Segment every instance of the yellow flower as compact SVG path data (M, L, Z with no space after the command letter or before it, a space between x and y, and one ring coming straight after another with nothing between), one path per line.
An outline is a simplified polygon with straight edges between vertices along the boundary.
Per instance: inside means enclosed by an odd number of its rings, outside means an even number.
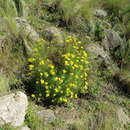
M81 49L83 49L83 46L81 46Z
M54 69L54 65L50 64L48 66L52 69Z
M44 60L42 60L38 63L41 65L45 64Z
M32 94L31 97L34 98L35 98L35 94Z
M45 86L46 89L50 88L48 87L50 86Z
M60 79L57 77L55 77L54 80L57 81Z
M45 42L45 40L41 39L39 40L36 41L38 42Z
M48 85L48 82L45 82L45 85Z
M70 88L68 88L65 90L69 92L70 90Z
M55 75L56 74L52 69L50 72L51 75Z
M40 73L41 76L43 76L43 73Z
M61 94L63 94L63 91L60 91Z
M49 89L48 91L47 89L46 93L50 93Z
M44 84L45 81L43 79L40 80L42 85L43 84Z
M86 72L85 74L86 78L88 75Z
M82 60L81 58L81 62L84 62L83 58Z
M83 70L83 66L81 65L80 64L80 69Z
M87 57L87 54L84 50L83 52L83 56Z
M61 96L59 99L62 103L63 99Z
M76 61L77 62L79 62L78 58Z
M83 75L81 75L80 78L83 78Z
M70 55L72 56L70 57L75 58L75 55L73 54Z
M75 75L75 78L78 79L80 77L77 75Z
M79 47L75 46L72 47L75 49L79 49Z
M76 87L76 84L72 83L70 83L69 86L72 87Z
M68 66L69 64L69 62L67 61L65 61L65 65Z
M72 61L70 61L70 64L73 65L75 63Z
M40 98L42 95L40 92L39 94Z
M73 76L74 74L75 73L71 73L69 74Z
M29 57L28 62L34 62L35 60L35 58L30 58Z
M74 96L74 95L72 91L70 97L73 98Z
M88 88L87 84L86 86L85 84L84 89L87 90Z
M86 87L88 84L88 82L85 82Z
M68 100L65 98L61 99L64 100L62 101L66 103Z
M47 77L50 75L46 72L44 72L44 76Z
M61 88L61 86L58 86L59 91Z
M30 76L31 76L31 73L30 72L25 75Z
M76 64L73 65L75 66L73 67L78 68L78 65Z
M73 65L72 67L73 71L75 68Z
M77 98L77 94L75 94L74 97Z
M58 37L60 35L58 34L54 34L54 37Z
M67 43L71 42L71 39L67 39L66 41Z
M81 44L81 41L76 42L79 44Z
M34 65L29 65L29 70L32 70L34 67Z
M48 93L47 92L46 97L49 97L51 95Z
M64 69L63 72L64 73L68 72Z
M36 81L36 84L39 84L39 81Z
M36 48L32 49L35 51L33 52L38 52L38 49Z
M59 89L57 88L55 88L55 92L59 92Z
M89 64L89 62L87 61L85 61L85 64Z
M61 78L59 82L61 83L59 84L63 83L63 81Z

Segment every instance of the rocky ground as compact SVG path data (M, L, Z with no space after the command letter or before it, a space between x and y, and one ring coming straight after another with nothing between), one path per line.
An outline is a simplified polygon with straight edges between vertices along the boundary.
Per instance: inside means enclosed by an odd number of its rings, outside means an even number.
M0 13L0 36L0 59L1 57L0 66L0 130L129 130L130 128L130 71L129 73L130 65L129 59L130 53L129 49L130 37L127 22L128 21L126 16L129 16L129 11L125 17L125 15L115 14L114 9L113 12L104 5L99 8L93 8L91 13L92 19L80 21L80 13L76 18L73 16L69 18L60 14L66 8L61 4L56 4L52 2L40 1L36 4L36 2L20 0L18 4L16 0L11 1L7 0L7 4L11 7L10 16L4 15ZM90 92L79 96L77 99L71 99L69 103L62 105L52 105L46 106L44 102L40 103L33 100L30 96L24 75L25 72L26 60L32 53L34 43L44 38L50 44L55 43L56 48L64 47L64 38L69 35L71 35L79 38L84 43L84 47L89 56L90 67L90 71L88 75L88 83L90 88ZM56 6L60 6L64 9L60 13L56 11L60 8ZM16 47L16 43L22 47L17 50ZM113 4L113 9L119 4ZM15 50L9 50L13 46ZM79 8L76 3L75 7ZM72 6L70 11L73 11ZM75 21L71 20L72 17ZM120 13L123 10L119 10ZM80 4L85 1L83 0ZM0 9L2 8L0 4Z

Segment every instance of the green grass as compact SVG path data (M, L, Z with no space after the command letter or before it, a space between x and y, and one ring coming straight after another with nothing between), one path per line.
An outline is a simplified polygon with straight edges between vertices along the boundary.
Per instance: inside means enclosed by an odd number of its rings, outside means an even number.
M9 86L9 80L5 75L1 74L0 75L0 95L2 95L8 93L10 89Z
M41 120L40 119L36 113L37 111L37 107L36 109L35 105L30 103L28 107L28 108L25 118L25 124L31 128L31 130L44 130L44 122Z

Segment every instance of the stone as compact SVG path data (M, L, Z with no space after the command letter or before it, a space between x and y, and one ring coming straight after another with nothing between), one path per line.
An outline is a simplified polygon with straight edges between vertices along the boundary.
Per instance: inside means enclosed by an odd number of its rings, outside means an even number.
M47 123L49 123L53 122L56 118L55 114L54 114L53 110L48 109L46 110L42 110L37 112L38 116Z
M1 97L0 98L0 125L11 124L13 126L21 126L23 124L25 116L28 103L27 98L27 97L24 93L20 92L16 92L18 93L14 93Z
M130 119L126 113L124 112L122 108L118 108L116 112L117 114L118 119L120 123L122 126L122 127L128 124L129 122L130 124Z
M49 27L44 30L43 31L43 37L49 41L52 41L58 45L63 45L64 42L63 39L61 32L61 30L55 27Z
M35 42L39 40L39 35L38 34L33 28L27 21L26 19L18 17L16 17L17 27L22 29L23 30L22 33L25 37L27 37L30 41Z
M103 62L105 64L107 68L113 72L115 72L115 73L119 71L119 69L115 62L113 62L112 58L110 56L109 52L104 50L104 48L100 45L96 43L92 44L87 45L86 50L87 51L89 51L87 52L91 54L89 55L94 55L95 57L95 59L97 59L99 63L100 66Z
M16 17L16 24L18 25L16 25L18 29L23 30L21 32L22 36L27 38L27 39L33 43L33 42L37 42L39 39L40 41L40 39L39 35L27 21L26 19L18 17ZM23 44L24 44L26 51L27 54L30 54L32 52L32 48L31 47L28 43L26 39L24 37L23 41L24 40Z
M96 9L94 12L94 14L95 16L103 18L107 16L107 12L101 9Z
M105 49L108 50L112 49L113 50L116 48L121 46L123 41L122 40L119 35L118 33L113 30L110 29L106 31L106 35L104 40L103 43Z
M3 23L9 22L10 19L13 23L17 24L16 25L16 29L19 33L19 36L23 36L19 38L24 41L23 42L24 47L27 54L31 53L32 51L31 45L28 44L28 41L32 41L30 42L34 43L40 40L39 34L38 34L28 22L26 19L19 17L17 17L9 19L5 17L4 18L0 18L0 24L1 24L3 28L1 29L0 27L0 31L3 31L4 33L6 24ZM0 41L1 43L1 39Z

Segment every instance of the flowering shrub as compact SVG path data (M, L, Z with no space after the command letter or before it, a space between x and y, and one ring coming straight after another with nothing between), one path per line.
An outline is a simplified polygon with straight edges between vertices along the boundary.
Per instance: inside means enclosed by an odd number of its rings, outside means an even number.
M37 100L40 101L45 101L53 103L64 103L68 102L71 98L77 98L80 93L84 93L87 92L88 88L87 78L88 66L88 56L82 45L80 41L79 41L74 37L69 36L65 42L65 46L60 51L55 49L49 45L45 44L43 40L39 41L36 48L34 48L33 56L28 59L29 65L28 64L28 69L29 71L27 75L31 77L32 80L31 85L33 85L31 89L33 90L32 93L32 97Z

